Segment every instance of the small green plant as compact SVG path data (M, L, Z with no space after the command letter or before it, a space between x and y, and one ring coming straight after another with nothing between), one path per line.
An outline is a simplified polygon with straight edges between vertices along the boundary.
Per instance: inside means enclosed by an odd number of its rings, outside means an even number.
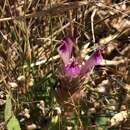
M15 116L13 112L11 98L11 96L9 95L6 96L6 101L4 115L6 126L8 130L21 130L19 122Z

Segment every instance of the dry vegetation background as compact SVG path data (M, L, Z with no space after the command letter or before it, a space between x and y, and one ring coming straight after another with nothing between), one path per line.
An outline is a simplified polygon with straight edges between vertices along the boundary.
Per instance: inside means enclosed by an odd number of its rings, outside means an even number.
M80 0L11 0L0 0L0 129L2 130L6 129L11 130L20 130L19 126L20 124L21 130L31 130L35 129L40 130L129 130L130 128L129 112L130 106L130 36L130 0ZM81 84L85 83L84 88L84 94L79 103L74 106L75 108L71 117L65 118L62 114L62 109L55 98L54 89L55 85L58 83L57 74L60 60L56 49L60 40L64 37L69 35L72 35L76 40L75 55L82 56L88 55L97 48L103 48L103 53L104 61L92 71L89 75L85 77L85 81Z

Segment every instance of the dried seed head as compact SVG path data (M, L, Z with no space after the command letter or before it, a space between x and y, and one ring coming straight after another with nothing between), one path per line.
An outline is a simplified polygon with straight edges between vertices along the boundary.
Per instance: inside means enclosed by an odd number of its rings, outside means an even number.
M17 83L13 82L8 82L8 85L12 88L17 88L18 87Z
M128 117L128 112L126 111L121 111L121 112L116 114L111 118L110 122L110 126L115 126L120 124L121 122L126 121L126 120Z
M67 130L72 130L73 129L72 126L67 126Z
M103 86L101 86L97 88L97 91L100 93L105 93L106 91L105 87Z
M40 102L40 103L37 104L37 106L42 112L44 116L45 114L45 103L42 99Z
M26 79L24 75L22 75L18 77L17 80L20 81L25 81L25 79Z
M29 111L30 113L29 109L25 108L24 111L24 115L28 120L30 117Z
M36 124L31 124L27 126L27 130L33 130L37 129L37 128Z
M31 78L28 83L29 86L32 87L34 83L34 79L32 78Z
M61 115L61 111L60 107L55 107L55 111L56 110L58 115Z

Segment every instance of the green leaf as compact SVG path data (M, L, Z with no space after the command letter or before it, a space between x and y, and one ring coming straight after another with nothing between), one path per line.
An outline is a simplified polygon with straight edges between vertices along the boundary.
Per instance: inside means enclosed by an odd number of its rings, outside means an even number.
M109 130L107 129L108 123L108 117L102 116L96 118L96 122L99 127L98 126L97 130Z
M49 130L59 130L60 129L59 122L59 117L57 116L53 116L49 125Z
M6 103L4 113L5 121L7 122L11 117L13 113L12 110L12 107L11 98L8 94L6 98Z
M59 117L58 116L54 116L54 118L53 116L51 122L54 124L58 123L59 119Z
M6 103L4 113L5 122L7 123L7 129L10 130L21 130L19 123L14 114L12 110L12 106L11 99L10 95L7 95L6 99Z
M7 125L8 130L21 130L19 123L15 116L13 115L9 121Z

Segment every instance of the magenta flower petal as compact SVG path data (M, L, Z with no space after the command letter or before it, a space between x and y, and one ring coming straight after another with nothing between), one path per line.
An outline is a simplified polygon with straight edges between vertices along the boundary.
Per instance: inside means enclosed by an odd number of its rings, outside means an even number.
M59 46L57 50L64 63L66 64L70 61L69 60L71 57L72 50L73 46L73 42L71 38L69 37L64 38L61 42L61 45Z
M86 60L85 64L82 66L81 71L81 75L83 75L88 72L96 65L98 65L102 62L103 58L102 53L101 55L101 50L99 49L97 49L90 57L88 60Z
M74 60L76 59L70 59L69 63L65 65L65 72L67 75L68 76L71 78L77 78L75 77L79 76L80 72L80 67L77 61Z

